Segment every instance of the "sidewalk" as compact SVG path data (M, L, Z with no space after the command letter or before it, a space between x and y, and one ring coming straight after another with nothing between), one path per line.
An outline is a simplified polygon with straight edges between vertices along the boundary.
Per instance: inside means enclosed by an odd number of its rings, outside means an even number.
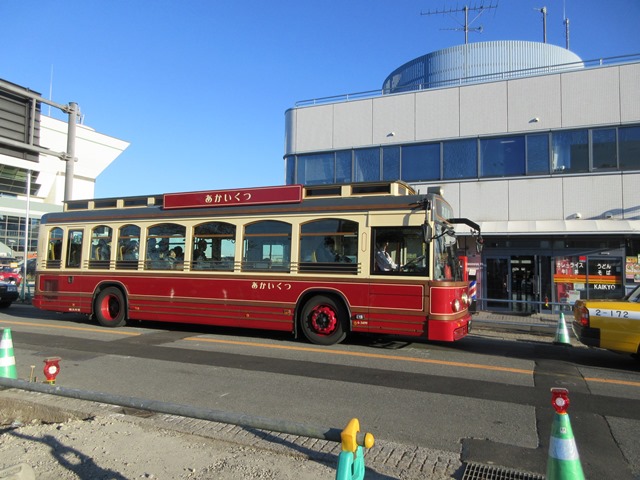
M559 313L535 313L527 314L523 313L480 311L472 314L472 333L474 328L479 328L502 331L507 330L518 331L541 334L555 335L559 319ZM564 311L564 319L569 329L573 319L573 313L570 311Z

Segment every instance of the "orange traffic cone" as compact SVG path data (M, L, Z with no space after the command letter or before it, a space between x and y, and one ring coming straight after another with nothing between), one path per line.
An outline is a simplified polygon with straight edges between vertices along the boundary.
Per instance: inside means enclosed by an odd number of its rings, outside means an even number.
M0 344L0 377L13 379L17 379L17 373L11 333L10 329L3 329L2 337Z
M556 412L552 426L550 439L546 480L583 480L585 479L578 452L571 426L569 416L566 411L569 405L568 390L564 388L551 388L552 404Z

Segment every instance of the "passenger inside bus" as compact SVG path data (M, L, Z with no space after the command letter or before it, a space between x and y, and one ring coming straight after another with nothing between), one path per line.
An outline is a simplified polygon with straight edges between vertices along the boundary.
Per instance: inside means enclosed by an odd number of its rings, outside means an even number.
M147 242L147 250L146 255L148 260L155 260L159 257L158 250L155 238L149 238Z
M351 263L352 261L350 258L340 254L336 251L334 238L327 235L324 239L323 244L315 250L315 257L317 262L328 263L342 262Z
M100 239L95 247L93 255L94 260L104 261L109 260L110 256L110 249L105 239Z
M134 240L130 240L124 248L122 259L126 261L138 261L138 242Z
M207 244L206 240L202 239L200 239L197 243L196 249L194 250L193 255L193 261L196 262L206 261L207 259L206 253Z
M338 255L335 249L335 241L332 237L326 236L323 242L316 250L316 262L335 262Z

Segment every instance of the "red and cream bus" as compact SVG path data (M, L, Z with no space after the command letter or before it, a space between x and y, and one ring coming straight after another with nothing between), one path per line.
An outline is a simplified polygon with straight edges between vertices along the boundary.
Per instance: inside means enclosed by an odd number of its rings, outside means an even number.
M419 195L403 182L308 186L297 185L166 194L153 196L66 201L63 212L46 214L41 220L34 305L43 310L86 313L104 326L118 327L130 320L149 320L285 331L303 335L313 343L327 345L342 341L349 332L361 332L422 337L429 340L454 341L467 335L470 323L468 285L462 278L453 223L468 223L481 241L477 225L465 219L454 219L450 205L436 192Z

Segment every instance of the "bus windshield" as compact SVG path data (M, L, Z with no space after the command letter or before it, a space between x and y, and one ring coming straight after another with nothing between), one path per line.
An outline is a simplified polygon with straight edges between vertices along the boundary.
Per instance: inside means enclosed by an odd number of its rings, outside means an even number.
M462 280L462 273L459 261L456 254L457 248L457 238L452 227L445 223L436 223L435 229L434 252L434 280L453 280L458 281Z

